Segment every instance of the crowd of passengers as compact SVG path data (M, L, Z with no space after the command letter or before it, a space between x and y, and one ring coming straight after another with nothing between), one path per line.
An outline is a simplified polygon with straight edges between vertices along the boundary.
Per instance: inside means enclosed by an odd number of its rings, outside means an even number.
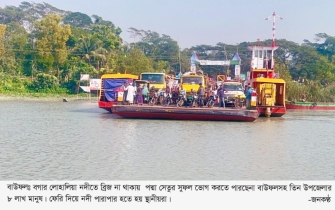
M180 100L185 100L185 102L189 103L189 99L186 98L186 91L181 87L178 84L171 87L168 84L165 89L161 91L157 91L153 85L149 90L148 85L141 84L137 84L136 88L131 82L130 84L124 83L121 88L124 92L123 99L123 103L131 105L134 104L140 105L147 104L153 97L156 102L162 103L165 99L166 95L170 97L169 99L172 104L176 104ZM217 85L218 84L213 85L209 85L206 87L203 86L200 82L197 91L191 88L191 92L189 95L192 101L192 96L197 96L197 102L199 107L205 106L210 99L218 100L219 107L225 107L224 99L225 95L225 90L223 84Z

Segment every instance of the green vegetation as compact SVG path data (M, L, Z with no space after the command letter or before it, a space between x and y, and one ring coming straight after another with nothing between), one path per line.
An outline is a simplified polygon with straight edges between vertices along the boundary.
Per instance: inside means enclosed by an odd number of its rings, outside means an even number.
M105 73L125 73L139 74L144 71L155 72L178 73L188 71L190 66L190 56L195 50L200 58L206 60L221 60L230 59L237 50L242 60L241 71L245 74L250 68L250 60L251 54L246 47L252 45L271 45L271 39L263 42L243 42L237 46L219 42L215 46L205 45L198 45L181 51L177 42L167 35L161 35L156 32L131 28L127 29L134 41L130 43L124 43L120 36L122 30L110 21L104 20L96 14L91 16L78 12L71 12L58 9L46 3L35 3L23 2L18 7L8 6L0 9L0 95L24 96L37 97L77 94L80 74L90 74L91 78L98 78ZM301 94L306 94L309 101L316 101L335 102L335 37L322 33L316 35L316 43L305 40L302 45L286 40L276 40L280 48L275 51L276 69L280 76L287 81L287 100L299 100ZM227 67L213 66L200 66L203 71L212 76L233 71L234 66Z

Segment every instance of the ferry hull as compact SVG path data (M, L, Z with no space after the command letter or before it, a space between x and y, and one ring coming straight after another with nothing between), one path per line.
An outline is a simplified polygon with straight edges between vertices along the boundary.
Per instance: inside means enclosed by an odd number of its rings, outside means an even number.
M317 103L311 102L299 102L293 103L294 102L290 102L286 103L286 109L303 110L335 110L335 103L321 103L315 102Z
M270 117L282 117L286 112L286 108L284 107L271 107L270 109L271 113ZM266 107L257 107L257 109L260 115L260 117L266 117Z
M210 121L234 121L253 122L258 118L259 114L257 110L235 109L208 108L189 108L181 107L183 108L175 107L170 107L148 106L135 106L119 105L115 105L112 109L113 113L120 116L124 118L147 119L159 119L182 120L187 120Z
M112 112L112 108L111 110L112 106L113 106L117 104L116 102L109 102L103 101L99 101L98 104L99 108L105 109L106 110L110 112Z

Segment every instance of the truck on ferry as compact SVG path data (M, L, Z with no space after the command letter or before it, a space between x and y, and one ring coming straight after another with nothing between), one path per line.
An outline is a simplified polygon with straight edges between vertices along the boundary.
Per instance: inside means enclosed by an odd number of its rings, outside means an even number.
M231 105L235 104L236 99L240 99L240 103L244 103L246 98L244 91L244 89L241 81L237 80L226 80L222 82L224 90L225 90L224 95L224 100L226 105Z
M242 81L239 79L231 79L225 75L217 75L217 86L222 85L225 91L224 93L224 97L225 105L227 106L232 105L230 106L235 106L238 99L238 103L244 105L245 105L246 96L245 95L245 90L243 86Z
M140 80L145 80L149 82L149 88L155 87L156 91L161 90L166 88L166 77L165 73L149 72L144 72L140 74Z

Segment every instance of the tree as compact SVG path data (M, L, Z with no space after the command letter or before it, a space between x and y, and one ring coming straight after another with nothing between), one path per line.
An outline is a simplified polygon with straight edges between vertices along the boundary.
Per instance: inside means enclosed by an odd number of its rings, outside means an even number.
M97 15L92 15L93 20L94 19L93 23L94 21L94 24L98 25L102 25L107 26L114 30L115 29L115 25L110 21L103 20L102 17L101 17Z
M291 60L292 60L296 59L299 54L300 45L291 41L288 41L284 39L281 39L276 42L280 47L275 51L274 50L274 55L277 63L289 64ZM272 41L273 40L268 40L266 41L270 44Z
M101 46L102 46L102 42L97 37L90 34L87 35L82 35L78 40L78 42L75 48L74 49L74 53L78 55L82 56L83 59L87 60L90 65L91 63L91 52L97 49Z
M300 77L311 80L317 79L316 76L316 71L318 67L316 60L320 59L318 58L320 57L315 49L309 46L301 46L295 56L290 63L290 71L292 75L295 79Z
M138 75L143 72L154 72L152 61L144 55L144 53L140 50L136 48L134 48L130 50L129 54L125 55L120 55L118 61L118 66L116 70L117 72L124 73L128 73Z
M1 60L5 52L4 41L4 37L6 30L6 26L2 24L0 24L0 60Z
M278 64L278 62L275 67L276 72L280 73L279 74L279 77L284 80L287 81L292 81L292 77L290 73L285 64L281 63Z
M131 27L128 29L128 31L131 35L130 34L130 38L133 38L134 39L134 43L135 43L137 38L142 38L144 33L144 32L143 30L139 30L135 28Z
M116 61L117 57L116 55L122 48L122 41L118 34L110 27L106 25L94 25L92 29L92 37L97 40L99 40L99 45L97 45L95 49L91 51L91 56L95 59L93 60L94 62L96 67L99 72L102 68L105 72L110 72L114 70L115 68Z
M53 68L51 67L57 68L57 77L59 80L60 72L59 66L65 62L67 58L68 52L67 53L66 43L69 38L71 34L71 29L69 25L62 26L60 24L62 17L58 15L48 15L39 22L36 22L36 31L37 39L36 43L40 62L44 64L46 68Z
M138 30L134 28L129 28L129 32L133 35L131 35L136 41L136 38L142 38L139 42L132 44L139 49L141 49L146 56L153 60L155 66L161 66L161 63L157 63L163 61L167 62L167 65L164 65L168 68L172 68L172 70L179 70L179 47L176 41L175 41L169 36L164 34L161 36L157 32Z
M36 75L36 78L31 85L31 88L38 91L42 91L42 92L47 89L52 89L57 87L58 85L57 78L55 76L47 74L40 73Z
M3 24L7 24L11 22L15 22L23 24L22 23L22 22L24 19L25 15L23 11L16 7L12 6L6 6L4 9L0 8L0 23Z
M105 25L96 25L92 27L93 34L97 39L101 40L102 44L103 44L102 47L109 51L115 49L120 49L121 47L121 43L122 43L121 39L115 32L112 28Z
M316 44L311 42L307 40L304 40L304 45L310 46L315 48L319 53L327 57L328 61L332 62L333 61L333 57L335 54L335 37L327 35L328 34L322 33L321 33L314 35L316 36L315 41L316 39ZM323 43L317 43L317 42L322 42L323 40Z
M72 13L71 13L66 16L65 15L64 21L63 19L64 24L70 24L71 26L83 28L87 28L93 23L91 19L88 15L78 12L74 12Z
M12 23L7 24L7 28L5 36L5 46L7 50L4 60L4 65L8 72L14 75L19 74L17 75L22 75L23 71L23 63L26 59L26 55L30 53L27 51L27 47L28 35L25 29L19 24L14 22L10 22Z
M315 68L316 74L316 79L320 80L321 84L324 86L326 86L332 82L334 82L335 80L335 65L332 65L334 64L328 62L327 56L319 56L321 57L317 60L316 61L316 70Z

